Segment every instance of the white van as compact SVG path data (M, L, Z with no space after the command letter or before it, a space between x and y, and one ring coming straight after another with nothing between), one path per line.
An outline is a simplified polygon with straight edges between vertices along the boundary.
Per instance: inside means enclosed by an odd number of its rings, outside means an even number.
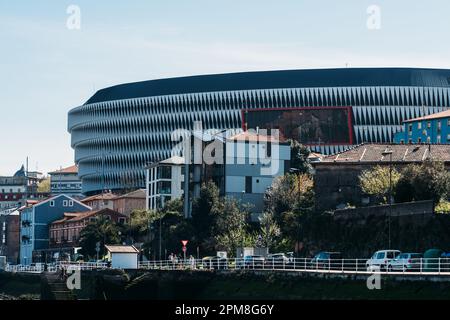
M381 250L376 252L375 252L372 257L368 260L366 262L367 271L379 271L386 270L388 266L389 262L390 262L396 258L396 257L402 253L398 250Z

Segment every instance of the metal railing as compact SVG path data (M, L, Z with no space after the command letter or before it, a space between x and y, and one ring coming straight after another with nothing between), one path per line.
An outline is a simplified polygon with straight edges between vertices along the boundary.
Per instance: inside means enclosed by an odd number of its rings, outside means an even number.
M139 262L138 268L146 270L193 270L197 271L218 270L249 270L262 271L266 270L271 271L295 271L316 273L355 274L365 274L377 272L388 274L433 275L441 275L450 276L450 258L423 258L419 259L375 261L370 259L330 259L326 260L322 259L301 258L289 259L273 259L263 258L241 259L203 259L169 260ZM34 273L51 272L57 272L62 269L93 270L100 270L112 268L107 262L59 262L55 264L17 265L7 265L5 271L10 272Z
M407 260L388 260L382 263L368 259L339 259L317 260L309 258L298 258L286 260L270 259L259 259L232 259L208 260L198 259L176 260L149 261L139 263L139 269L158 270L255 270L261 271L265 270L280 271L295 271L321 273L364 274L377 272L389 274L425 274L450 275L450 258L427 258Z
M60 271L61 269L92 270L105 269L109 268L109 264L105 262L60 262L52 264L47 264L23 265L6 265L5 272L22 273L40 273L47 272L54 273Z

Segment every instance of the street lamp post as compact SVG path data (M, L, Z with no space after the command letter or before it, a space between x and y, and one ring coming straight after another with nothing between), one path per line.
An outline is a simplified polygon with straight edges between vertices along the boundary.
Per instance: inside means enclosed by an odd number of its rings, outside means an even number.
M162 215L160 212L159 221L159 260L162 261ZM159 210L162 210L164 202L163 200L163 196L160 196L161 205L161 209Z
M388 224L388 248L391 249L391 225L392 205L392 170L393 172L392 163L392 156L393 152L391 149L387 149L382 153L383 157L389 155L389 197L388 201L389 205Z

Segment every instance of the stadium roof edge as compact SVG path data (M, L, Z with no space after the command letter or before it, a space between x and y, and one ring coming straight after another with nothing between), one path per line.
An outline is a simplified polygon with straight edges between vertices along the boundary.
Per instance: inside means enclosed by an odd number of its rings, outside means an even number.
M318 87L402 86L435 87L450 87L450 69L402 68L386 67L382 68L348 68L326 69L304 69L292 70L260 71L199 75L151 80L122 84L102 89L96 92L85 104L116 100L176 94L182 94L242 90Z

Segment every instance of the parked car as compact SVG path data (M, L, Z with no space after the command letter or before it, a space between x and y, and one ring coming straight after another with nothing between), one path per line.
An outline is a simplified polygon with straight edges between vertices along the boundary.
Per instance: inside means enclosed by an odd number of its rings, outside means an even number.
M334 270L338 268L341 268L342 264L342 254L339 252L321 252L317 254L310 260L310 261L309 265L311 269L327 269Z
M247 268L263 268L265 263L265 259L263 256L257 255L247 255L249 256L245 256L242 262L243 263L242 267Z
M400 253L395 259L391 260L388 264L388 270L391 271L420 271L423 255L419 253Z
M205 269L227 269L228 265L228 259L223 257L215 256L207 256L209 257L204 257L202 260L202 267Z
M424 266L423 271L430 272L438 272L445 263L441 258L444 251L440 249L428 249L424 254Z
M279 253L275 254L269 254L265 260L266 265L268 265L268 267L281 268L282 268L291 263L292 261L286 254L282 253Z
M398 257L401 253L401 251L397 250L381 250L376 252L375 252L372 257L368 260L366 261L366 265L367 271L374 271L387 270L388 264L393 260Z

